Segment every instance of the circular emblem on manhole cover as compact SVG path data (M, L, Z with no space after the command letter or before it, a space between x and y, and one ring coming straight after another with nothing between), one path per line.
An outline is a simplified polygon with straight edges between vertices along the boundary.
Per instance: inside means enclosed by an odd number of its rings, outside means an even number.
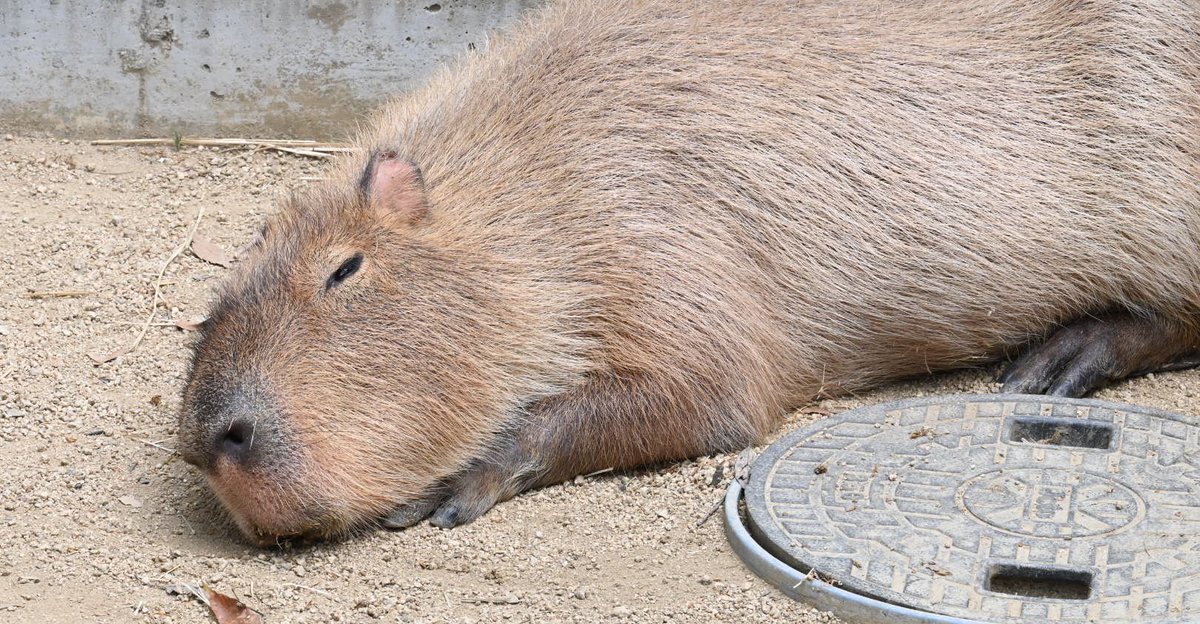
M1066 538L1114 533L1131 526L1144 517L1145 502L1135 491L1108 477L1081 472L1044 468L1040 469L991 470L968 479L960 488L958 496L959 506L980 522L1008 532L1035 537Z
M889 604L967 620L1008 623L1079 622L1200 622L1200 429L1193 418L1139 407L1095 401L1012 395L982 395L915 400L845 412L787 436L766 450L754 463L745 493L748 526L762 547L795 569L813 572L837 587Z

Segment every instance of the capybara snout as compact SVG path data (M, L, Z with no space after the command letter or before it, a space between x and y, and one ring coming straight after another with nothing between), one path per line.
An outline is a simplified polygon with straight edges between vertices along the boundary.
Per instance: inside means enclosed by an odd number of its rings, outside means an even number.
M262 543L286 535L328 536L376 523L399 528L427 517L438 526L461 525L519 491L586 473L737 449L761 439L787 411L812 399L906 376L994 361L1079 318L1094 318L1027 359L1005 380L1014 388L1079 394L1122 376L1190 361L1200 345L1200 6L1187 1L934 0L929 2L580 0L555 4L422 88L383 108L356 141L358 150L330 166L322 181L303 187L267 221L260 242L224 285L196 348L181 414L180 444L248 535Z
M278 448L285 445L284 435L279 426L283 422L257 384L244 382L221 383L210 380L199 380L194 391L197 398L190 403L192 409L182 425L191 429L183 438L189 443L179 449L183 458L189 463L207 470L220 461L247 467L270 463Z

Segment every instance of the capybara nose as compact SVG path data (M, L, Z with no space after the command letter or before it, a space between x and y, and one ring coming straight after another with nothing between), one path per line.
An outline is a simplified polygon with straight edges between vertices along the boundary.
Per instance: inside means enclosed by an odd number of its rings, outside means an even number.
M255 423L249 419L242 417L234 417L223 433L218 436L215 449L218 456L224 456L235 462L242 463L248 460L253 452L255 433Z
M215 464L222 460L245 467L263 460L271 448L278 448L278 415L257 384L251 383L230 384L229 388L210 382L201 386L188 398L181 417L179 451L186 461L206 471L217 468Z

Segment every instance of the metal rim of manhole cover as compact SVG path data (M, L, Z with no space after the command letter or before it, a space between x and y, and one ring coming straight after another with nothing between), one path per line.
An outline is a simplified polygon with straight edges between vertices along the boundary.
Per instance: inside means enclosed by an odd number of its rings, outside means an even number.
M1095 400L996 394L916 399L847 411L792 433L767 448L752 464L747 484L735 479L726 497L726 534L747 566L788 594L855 622L920 623L1148 622L1162 624L1200 621L1200 427L1192 418L1154 409Z

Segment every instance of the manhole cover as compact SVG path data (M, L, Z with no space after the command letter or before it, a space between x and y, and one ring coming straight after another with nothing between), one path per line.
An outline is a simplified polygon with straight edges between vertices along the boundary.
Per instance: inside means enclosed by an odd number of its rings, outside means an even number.
M1200 622L1200 435L1192 418L1144 408L1098 401L1010 395L983 395L908 401L850 411L791 434L767 449L753 464L745 496L748 526L760 546L803 576L810 569L830 587L864 598L883 613L898 606L941 617L901 621L1068 622Z

